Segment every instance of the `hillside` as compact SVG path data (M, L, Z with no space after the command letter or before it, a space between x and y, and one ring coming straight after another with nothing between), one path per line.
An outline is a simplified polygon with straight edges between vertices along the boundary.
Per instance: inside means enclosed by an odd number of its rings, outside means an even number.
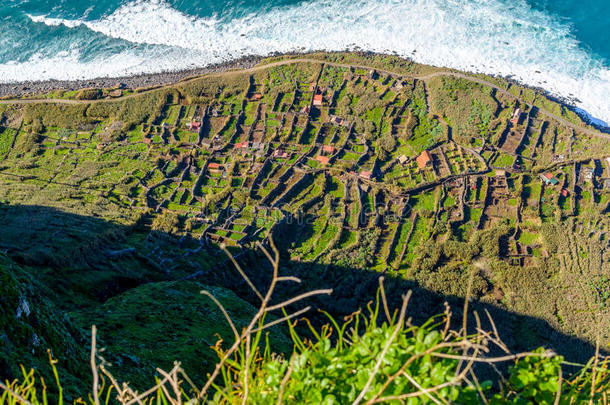
M571 358L590 358L596 341L604 350L610 342L607 308L610 303L610 265L607 233L610 226L610 136L585 125L574 113L540 93L500 79L417 65L394 57L351 54L314 54L296 59L285 57L266 60L253 69L208 75L157 89L104 89L40 96L35 99L5 100L0 104L0 240L2 277L16 284L2 300L1 325L22 325L4 334L13 345L0 353L0 378L18 376L17 363L44 368L48 346L63 365L85 357L90 324L98 324L100 338L124 377L142 383L157 365L182 360L190 373L204 375L190 359L216 355L200 353L215 344L214 334L231 334L217 309L196 292L209 287L238 319L249 319L256 303L217 245L226 244L257 285L266 283L265 261L255 247L273 235L282 253L283 272L303 278L303 286L334 288L334 296L312 301L337 316L349 314L372 298L380 274L387 276L391 301L410 288L416 289L415 318L424 319L441 311L444 300L459 303L474 272L472 295L499 320L512 347L527 349L547 344ZM22 298L36 301L37 320L23 317ZM283 331L273 332L279 344L289 351ZM173 338L171 346L153 344ZM69 375L79 375L80 369L67 369Z

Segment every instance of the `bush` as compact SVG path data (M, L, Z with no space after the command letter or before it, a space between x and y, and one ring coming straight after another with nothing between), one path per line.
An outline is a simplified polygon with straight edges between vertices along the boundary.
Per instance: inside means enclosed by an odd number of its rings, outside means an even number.
M44 133L45 129L40 118L37 118L33 120L30 126L31 133L32 132L38 134Z
M95 100L101 98L103 94L101 90L99 89L82 89L77 92L74 97L78 100Z
M160 231L166 233L170 233L174 232L178 229L179 221L179 216L175 213L169 211L156 216L153 221L152 226L152 230Z

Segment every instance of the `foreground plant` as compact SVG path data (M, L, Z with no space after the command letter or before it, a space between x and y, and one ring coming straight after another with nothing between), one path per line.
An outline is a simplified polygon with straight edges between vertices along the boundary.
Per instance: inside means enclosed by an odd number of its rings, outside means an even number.
M218 305L234 333L234 342L226 350L220 341L214 348L219 357L217 365L201 389L192 382L177 363L169 372L159 369L155 386L141 393L116 379L96 347L96 327L92 327L91 364L93 383L91 393L73 402L81 404L227 404L373 404L381 403L490 404L578 404L607 403L610 390L609 358L601 359L597 356L569 377L564 376L563 366L568 365L562 357L541 348L533 352L512 354L503 343L490 316L491 331L483 330L478 314L473 312L477 330L467 332L467 319L463 319L461 331L450 330L451 313L449 309L419 326L412 325L406 317L411 292L403 296L401 308L391 313L386 300L382 276L376 300L363 311L358 311L340 323L327 314L329 323L318 330L306 321L313 339L305 339L297 333L294 320L310 310L309 305L288 314L288 310L306 298L321 294L331 294L331 290L313 290L276 304L271 304L274 291L281 282L300 282L298 278L279 276L279 254L271 241L272 254L264 246L258 245L273 266L273 277L266 294L260 292L230 255L237 270L261 301L260 308L246 327L239 331L220 302L207 291L201 291ZM55 377L54 395L50 401L46 381L23 369L23 380L0 383L0 405L65 403L54 360L49 356ZM266 335L266 329L283 322L287 324L295 349L289 359L275 353ZM497 381L481 381L474 366L479 363L494 364L510 362L507 376L498 371ZM502 356L492 356L492 346L505 352Z

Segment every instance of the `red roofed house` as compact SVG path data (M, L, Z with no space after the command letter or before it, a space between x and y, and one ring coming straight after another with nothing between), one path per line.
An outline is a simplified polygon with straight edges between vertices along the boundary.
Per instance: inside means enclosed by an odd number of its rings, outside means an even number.
M213 163L209 163L208 166L207 166L210 173L217 173L221 171L222 170L222 166L220 164L211 162Z
M191 130L192 131L199 131L199 130L201 127L201 122L194 121L187 124L187 129Z
M431 164L432 160L430 155L428 151L426 150L425 150L417 157L416 161L420 169L424 169L426 167Z
M361 172L360 173L360 177L364 178L365 179L370 180L372 175L373 174L369 171L363 171Z
M546 184L557 185L559 182L554 176L552 173L546 172L542 177Z
M323 98L322 94L315 94L313 100L313 105L316 106L322 106Z
M249 143L248 141L244 141L244 142L237 143L234 145L234 149L244 149L249 147Z
M567 197L569 194L568 190L567 189L563 189L561 190L561 194L563 197Z
M328 157L320 155L319 154L316 158L317 161L324 165L327 165L329 163L330 159Z
M306 106L302 108L300 112L304 114L309 114L310 110L310 107L308 106Z
M252 95L252 99L256 101L261 100L262 98L262 94L260 93L255 93Z
M326 153L330 153L331 154L335 152L335 147L331 145L325 145L322 147L322 151Z

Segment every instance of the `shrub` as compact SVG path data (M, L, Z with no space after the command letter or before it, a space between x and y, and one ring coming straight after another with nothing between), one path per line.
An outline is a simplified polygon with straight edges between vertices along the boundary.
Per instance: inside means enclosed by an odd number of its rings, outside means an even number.
M220 359L215 371L201 390L194 386L177 363L170 372L159 371L157 384L136 399L137 394L126 385L120 386L109 372L104 362L98 365L96 358L92 356L95 383L88 403L96 397L106 404L114 397L122 404L156 399L156 403L223 404L249 403L254 404L352 404L398 403L507 404L584 404L601 402L610 388L609 360L592 360L577 372L569 376L562 370L565 364L562 357L541 348L532 352L494 356L489 354L490 340L503 347L496 332L486 332L480 329L472 335L450 329L450 309L418 326L411 325L405 318L410 294L404 295L401 309L391 313L387 306L381 278L376 301L365 310L354 313L341 324L327 314L330 323L317 329L307 322L312 340L303 339L289 321L288 326L294 345L294 351L288 359L273 352L273 348L262 332L269 325L276 325L281 319L265 323L265 315L273 308L286 308L282 303L270 308L263 297L263 308L240 334L225 313L237 339L230 349L223 349L221 341L214 348ZM47 404L47 385L42 381L36 381L35 373L23 371L23 380L1 383L0 404L28 403ZM500 385L478 376L473 364L512 362ZM58 404L65 403L53 359L51 363L59 390ZM326 292L321 289L287 301L298 301L300 297ZM309 307L290 315L284 314L288 319L306 311ZM275 262L274 283L278 283L276 255ZM100 385L98 371L104 375ZM94 345L91 353L97 353Z
M100 89L81 89L76 93L74 97L78 100L95 100L101 98L103 93Z
M169 233L176 231L179 223L179 216L175 213L169 211L155 217L152 224L152 229L158 231Z

